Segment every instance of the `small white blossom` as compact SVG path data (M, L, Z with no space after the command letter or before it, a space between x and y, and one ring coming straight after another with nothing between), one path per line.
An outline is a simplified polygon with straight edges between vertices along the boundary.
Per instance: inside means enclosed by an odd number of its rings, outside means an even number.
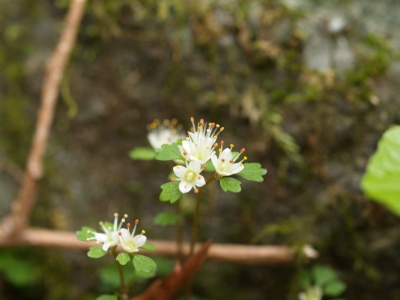
M236 174L240 172L244 169L243 161L248 159L245 155L242 160L238 162L236 162L239 158L241 154L242 154L246 151L243 147L239 153L232 153L233 144L230 148L226 148L222 150L224 143L225 142L221 141L221 147L219 150L219 157L214 153L211 157L212 162L215 168L217 173L222 176L228 176Z
M298 295L299 300L321 300L323 295L321 287L317 286L312 286L308 288L307 289L305 292L300 292Z
M99 243L103 243L102 248L104 251L108 251L109 248L117 245L119 241L119 230L121 229L122 225L125 221L126 215L121 220L119 224L118 223L118 215L116 212L114 215L114 220L113 227L106 227L104 223L102 222L99 223L102 228L104 232L104 233L93 232L94 236L90 238L87 239L90 240L95 240Z
M139 222L139 220L135 220L135 225L132 232L130 232L130 223L127 224L128 229L124 228L120 229L119 233L119 237L122 247L125 251L129 253L138 252L139 250L138 248L143 246L146 242L147 238L144 234L145 232L143 229L142 233L135 236L136 227Z
M176 142L180 139L184 139L184 134L179 125L176 119L169 120L165 119L162 123L156 119L148 126L149 132L147 136L150 144L154 149L160 149L163 144L171 144Z
M214 149L216 145L217 136L225 129L218 124L212 123L204 123L204 119L201 119L197 126L195 126L193 117L191 120L193 127L193 132L188 132L188 137L182 141L181 151L183 156L185 157L187 161L198 161L202 164L205 164L211 157L215 153Z
M180 181L179 190L183 193L187 193L193 188L196 192L198 191L196 187L200 187L206 184L204 177L200 173L203 168L199 161L192 161L187 163L186 167L179 165L174 167L173 170L177 177L176 180Z

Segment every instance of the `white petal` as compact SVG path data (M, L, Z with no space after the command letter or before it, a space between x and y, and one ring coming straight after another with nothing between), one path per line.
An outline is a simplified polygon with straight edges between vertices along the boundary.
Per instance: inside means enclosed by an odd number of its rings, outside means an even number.
M203 186L207 183L206 182L203 176L199 175L198 175L195 182L195 185L199 187Z
M147 237L141 234L140 235L136 235L134 238L136 245L139 247L143 246L146 243Z
M184 181L181 181L179 185L179 189L181 192L182 193L187 193L192 189L192 185L191 185Z
M213 154L211 157L211 160L213 164L215 169L217 169L218 163L218 159L216 155L217 154Z
M104 243L102 247L102 248L104 251L108 251L109 247L110 247L110 243Z
M102 233L96 233L94 234L96 241L103 243L109 242L108 241L108 236L106 234Z
M191 151L190 143L192 143L186 140L183 140L182 142L182 146L183 150L187 152L188 153L192 152Z
M186 170L186 167L182 166L175 166L173 169L174 172L176 176L181 177L185 174Z

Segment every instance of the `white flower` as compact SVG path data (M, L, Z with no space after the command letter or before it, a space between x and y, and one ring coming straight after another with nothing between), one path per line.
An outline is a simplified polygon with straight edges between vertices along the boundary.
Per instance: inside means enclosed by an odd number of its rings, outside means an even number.
M143 229L142 233L135 236L136 227L139 222L139 220L135 220L135 225L131 234L130 229L130 223L127 224L128 229L122 228L119 232L119 237L122 247L125 251L129 253L138 252L139 250L138 248L143 246L146 242L147 238L144 234L145 232Z
M216 143L217 136L225 129L218 124L212 123L206 124L202 118L196 128L193 117L191 120L193 127L193 132L188 132L188 137L182 141L182 147L180 148L183 156L185 157L187 161L198 161L202 164L205 164L211 157L215 153L214 150Z
M317 286L311 286L310 288L309 286L305 292L300 292L298 295L299 300L321 300L323 295L321 287Z
M238 173L243 170L244 166L242 162L248 158L245 155L242 160L238 162L236 162L240 156L242 154L246 151L243 147L239 153L232 153L233 144L230 148L226 148L222 150L224 143L225 142L221 141L221 147L219 150L219 157L215 154L212 155L211 159L217 173L222 176L229 176Z
M117 245L119 241L119 231L127 216L128 215L124 215L124 219L123 217L118 225L118 215L116 212L114 215L114 222L113 227L106 227L104 223L102 222L99 223L102 228L104 232L104 233L93 232L94 236L90 238L87 239L90 240L95 240L99 243L103 243L102 249L107 252L109 248Z
M180 139L184 139L184 134L181 130L176 119L168 120L164 120L163 123L156 119L148 126L149 132L147 136L150 144L155 149L160 149L163 144L170 144L174 143Z
M199 161L191 161L185 167L180 165L174 167L173 169L174 173L180 178L175 179L181 181L179 185L179 190L183 193L189 192L193 188L198 193L198 189L195 187L200 187L206 184L204 177L199 173L202 171L202 167Z

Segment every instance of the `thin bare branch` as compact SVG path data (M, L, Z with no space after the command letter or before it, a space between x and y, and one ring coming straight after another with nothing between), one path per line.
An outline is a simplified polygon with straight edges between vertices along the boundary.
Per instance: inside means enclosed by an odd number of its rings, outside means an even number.
M245 264L285 264L293 262L295 254L294 250L286 246L260 246L248 245L226 244L213 244L208 251L208 258L214 260L224 261ZM65 231L58 231L35 228L27 228L18 234L18 240L7 241L0 241L0 246L25 245L43 247L54 247L67 249L86 250L91 246L97 245L94 241L90 243L79 241L74 233ZM156 246L157 250L148 252L149 255L177 258L177 250L176 243L172 241L154 240L149 241ZM189 256L189 244L185 243L182 249L185 256ZM202 244L197 244L195 250L197 251L201 248Z
M12 211L10 215L4 219L0 227L0 238L7 236L11 238L13 232L28 225L31 212L34 205L37 185L37 181L42 177L43 170L43 158L46 148L50 130L53 119L55 106L56 105L60 82L64 71L65 66L69 58L75 42L79 26L82 18L86 0L72 0L66 17L64 27L58 43L53 55L48 62L41 95L41 105L38 114L38 118L26 169L23 177L23 181L17 197L12 204Z

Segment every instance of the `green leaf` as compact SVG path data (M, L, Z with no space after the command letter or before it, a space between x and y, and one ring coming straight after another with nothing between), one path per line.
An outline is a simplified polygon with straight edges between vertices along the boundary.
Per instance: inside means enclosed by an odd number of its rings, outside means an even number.
M142 255L136 255L133 260L133 264L136 271L141 272L147 272L145 273L154 272L156 269L156 263L150 258L146 256Z
M142 246L140 248L145 250L152 251L156 250L156 247L152 244L147 242Z
M306 289L312 285L312 281L311 276L309 271L302 270L299 274L298 277L298 281L301 287L305 289Z
M174 225L181 220L181 215L177 213L167 212L163 212L158 214L157 214L154 219L154 222L155 224L163 226Z
M174 182L169 182L162 185L161 187L162 191L159 199L164 202L169 201L172 203L175 203L182 195L182 194L179 189L179 182L177 181L172 181Z
M177 144L173 143L174 144L165 144L161 146L161 149L156 149L157 153L156 158L158 160L164 161L175 160L179 159L180 160L185 160L181 153Z
M123 252L122 252L117 255L116 259L121 265L125 265L126 263L130 261L130 257L127 253Z
M97 231L89 227L83 226L80 230L76 232L77 236L77 239L83 241L89 241L87 240L95 235L92 233Z
M107 254L107 252L103 250L101 246L93 246L95 247L91 247L88 252L87 255L92 258L98 258L102 257Z
M129 157L134 160L153 160L155 159L157 155L156 151L152 148L148 147L138 147L129 152Z
M223 191L227 192L228 191L232 192L237 193L241 191L241 182L238 180L234 178L228 177L224 177L220 179L220 185Z
M263 182L264 180L263 176L267 173L267 170L262 168L260 163L245 163L244 165L244 169L236 175L240 176L245 179L251 181L259 182Z
M135 271L133 275L134 278L139 280L142 279L142 280L144 279L148 279L154 277L156 274L156 270L155 270L151 272Z
M331 268L327 266L317 265L312 270L313 277L316 284L320 286L324 286L326 284L337 280L337 275L335 271Z
M97 296L96 300L118 300L118 297L115 295L102 295L98 297Z
M341 281L335 281L323 286L323 291L324 295L333 297L334 296L338 296L344 292L346 288L346 284Z
M208 160L205 165L206 165L206 169L205 167L204 171L209 172L214 172L216 171L214 166L211 160Z
M378 144L378 148L375 154L371 158L367 166L367 170L362 179L361 186L367 196L372 199L384 205L393 212L399 216L400 216L400 126L396 126L386 131L383 135Z

